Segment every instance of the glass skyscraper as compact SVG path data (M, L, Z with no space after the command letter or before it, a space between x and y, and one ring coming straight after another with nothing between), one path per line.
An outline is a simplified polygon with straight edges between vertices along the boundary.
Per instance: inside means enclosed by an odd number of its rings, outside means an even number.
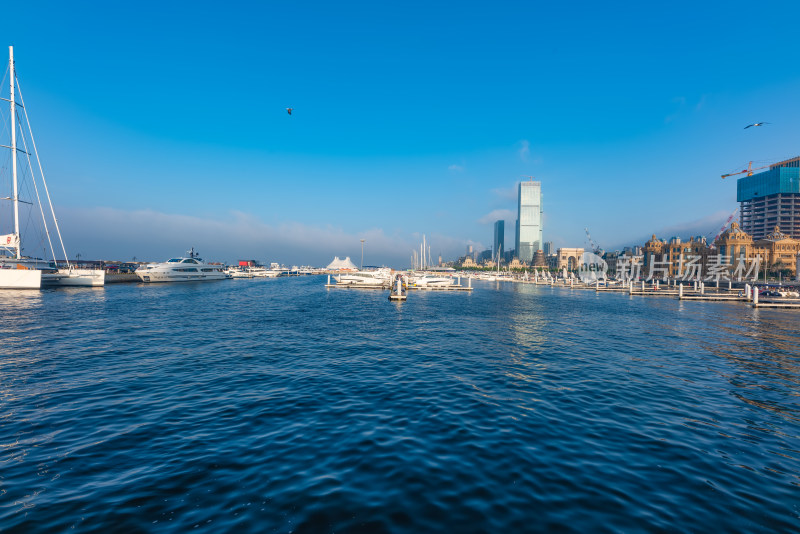
M531 264L534 253L542 248L543 241L541 181L529 181L519 183L518 206L518 216L516 224L516 255L520 261Z
M506 252L504 241L505 234L504 225L505 220L497 220L494 225L494 234L493 249L492 251L494 260L498 257L498 252L502 253Z

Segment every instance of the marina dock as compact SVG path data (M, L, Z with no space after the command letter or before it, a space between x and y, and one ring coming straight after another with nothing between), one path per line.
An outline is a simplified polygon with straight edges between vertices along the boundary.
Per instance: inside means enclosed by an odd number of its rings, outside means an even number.
M453 285L449 286L437 286L417 287L411 286L404 289L411 291L423 291L450 292L455 291L468 292L473 291L474 288L457 285ZM387 290L391 289L390 284L376 285L337 284L326 284L323 286L327 289L354 289L358 290L362 289L369 290Z

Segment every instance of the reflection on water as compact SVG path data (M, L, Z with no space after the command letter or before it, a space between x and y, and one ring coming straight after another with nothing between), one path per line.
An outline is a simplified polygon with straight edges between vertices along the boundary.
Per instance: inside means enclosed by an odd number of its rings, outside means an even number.
M33 292L0 292L2 351L0 371L0 524L12 530L165 530L316 532L596 530L599 523L611 530L745 530L790 531L796 528L800 446L797 387L800 375L795 312L722 304L682 302L536 286L473 281L474 293L415 292L401 305L389 302L384 291L326 291L320 277L195 284L109 286L100 291L74 288Z
M0 309L8 313L8 319L16 315L11 313L12 311L41 306L43 294L41 290L16 290L0 289Z

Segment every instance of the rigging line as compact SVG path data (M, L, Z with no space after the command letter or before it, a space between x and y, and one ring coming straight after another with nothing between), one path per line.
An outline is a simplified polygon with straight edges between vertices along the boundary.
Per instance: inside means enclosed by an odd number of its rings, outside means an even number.
M23 105L23 110L28 128L31 138L33 148L42 179L45 191L53 218L56 230L68 268L71 268L58 223L49 193L49 191L43 171L41 163L32 130L27 113L27 110L24 106L24 101L20 85L17 77L15 76L16 85L19 92L20 100Z
M9 71L9 66L7 63L6 66L1 82L0 80L0 84L4 84L8 75Z
M33 185L36 197L40 210L46 236L49 243L54 262L56 259L50 236L48 227L43 207L41 202L38 188L32 166L31 164L29 151L27 145L26 137L24 134L24 130L22 127L22 123L20 120L20 137L22 140L31 174L31 181ZM30 126L28 123L28 128L30 132Z

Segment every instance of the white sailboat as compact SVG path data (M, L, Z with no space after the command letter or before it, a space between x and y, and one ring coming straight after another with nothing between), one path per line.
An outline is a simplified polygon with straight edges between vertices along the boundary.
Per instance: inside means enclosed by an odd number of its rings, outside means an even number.
M104 286L105 272L99 269L79 269L70 263L67 256L32 132L19 83L16 77L13 53L13 47L9 47L9 99L4 99L10 103L10 146L1 144L2 148L10 149L12 165L11 186L11 196L0 199L11 202L13 213L13 232L0 236L0 288L25 289L38 289L44 286ZM30 178L35 195L35 203L41 215L44 232L53 262L35 258L23 257L20 227L20 203L34 205L33 201L29 202L19 199L18 158L22 158L30 172ZM52 218L53 224L66 261L67 268L59 268L55 262L55 253L47 223L48 215ZM43 193L49 208L49 214L46 215L31 159L33 155L38 168ZM17 146L17 129L19 121L20 129L21 148ZM30 147L23 124L22 117L30 139ZM20 104L16 102L16 93L19 92ZM18 107L23 109L18 121Z

